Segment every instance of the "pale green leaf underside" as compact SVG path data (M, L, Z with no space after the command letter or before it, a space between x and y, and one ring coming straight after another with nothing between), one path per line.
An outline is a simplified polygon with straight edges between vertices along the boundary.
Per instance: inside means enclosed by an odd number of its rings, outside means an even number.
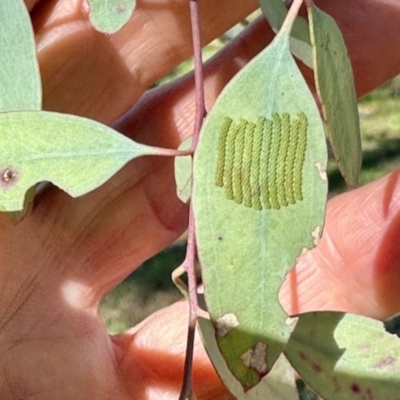
M272 370L267 376L262 379L260 383L250 390L245 392L240 384L232 374L227 366L225 361L220 352L215 337L215 331L210 321L205 319L199 318L198 323L203 342L206 346L206 350L214 366L225 385L237 400L258 400L262 399L297 400L299 399L296 388L294 370L282 354L275 364ZM202 297L199 302L204 303Z
M136 0L88 0L90 4L90 10L89 17L92 24L97 30L108 33L113 33L117 31L126 24L131 16L136 5Z
M310 29L315 63L314 70L318 95L323 106L323 113L330 142L339 168L348 185L352 187L359 186L362 160L360 129L359 117L352 68L341 32L334 20L327 14L313 5L309 10Z
M175 178L177 189L177 195L180 200L184 203L188 203L190 199L191 195L191 188L192 166L192 158L189 154L189 156L185 156L175 157L174 164ZM188 137L183 141L179 147L179 150L187 150L191 148L192 142L192 137Z
M154 148L136 143L106 126L88 119L69 115L46 112L18 112L0 114L0 211L17 211L23 209L25 193L38 182L49 181L56 185L74 197L82 195L100 186L111 177L130 160L143 155L160 154L160 149Z
M293 326L285 325L286 314L280 306L277 294L285 275L304 248L311 248L323 225L327 186L325 171L327 158L324 129L318 111L311 94L291 55L287 36L279 34L271 45L245 67L227 86L206 119L194 159L194 185L192 198L196 221L196 235L203 277L207 307L214 322L233 318L240 324L218 339L218 344L230 370L243 386L248 388L257 384L263 374L244 364L242 357L257 346L267 344L267 365L269 370L279 356L289 338ZM215 173L219 158L218 145L218 136L225 121L240 125L241 119L254 124L259 117L270 120L275 113L279 115L289 114L294 119L303 112L308 121L307 141L304 164L301 171L303 200L279 209L246 206L227 199L225 188L216 186ZM264 167L268 162L268 154L262 152L258 161L245 152L244 163L259 163ZM251 191L252 200L259 198L258 189ZM268 177L264 176L262 181L267 181Z
M355 315L335 312L321 312L301 315L290 340L285 350L285 354L296 370L312 389L319 393L325 400L349 400L368 399L391 400L400 399L400 346L398 337L385 332L382 322Z
M298 17L292 29L290 41L293 54L311 68L313 68L312 52L310 45L309 27L305 19ZM287 14L287 10L282 0L259 0L260 6L263 13L276 33L279 31Z
M36 58L36 50L33 31L32 29L29 15L23 0L1 0L0 3L0 74L0 112L24 110L41 110L41 82L38 64Z

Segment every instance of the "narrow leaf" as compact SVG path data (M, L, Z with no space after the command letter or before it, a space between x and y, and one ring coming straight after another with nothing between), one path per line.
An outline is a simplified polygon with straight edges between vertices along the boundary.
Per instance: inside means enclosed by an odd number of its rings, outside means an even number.
M343 38L339 28L333 19L310 2L308 8L311 38L315 65L314 70L318 96L322 105L322 109L328 136L339 168L348 185L352 187L359 186L362 160L360 129L357 101L352 69Z
M256 385L270 370L282 351L294 326L285 324L286 315L278 300L278 292L285 275L303 251L315 245L323 226L327 187L325 170L327 157L324 130L317 107L307 86L290 53L289 44L290 27L286 24L270 46L248 64L226 87L206 119L194 160L194 184L192 198L196 221L196 236L203 277L207 306L216 331L218 346L232 373L241 383L246 390Z
M285 350L285 354L296 370L312 389L321 395L325 400L345 400L368 399L391 400L400 399L400 343L398 337L385 332L382 322L355 315L336 312L320 312L301 315L290 340Z
M312 52L310 42L309 29L307 21L303 17L298 17L292 29L290 41L293 54L311 68L313 68ZM275 32L279 31L287 14L287 10L282 0L259 0L260 6L263 13L271 26Z
M0 112L24 110L41 110L41 82L38 64L36 57L36 50L33 31L29 15L23 0L0 0L0 71Z
M143 155L169 154L169 150L158 149L136 143L106 126L88 119L69 115L46 112L17 112L0 114L0 211L17 211L23 209L25 194L35 184L42 181L50 181L74 197L82 195L98 187L110 178L130 160Z
M136 0L88 0L90 4L90 10L89 17L92 24L97 30L108 33L114 33L123 27L127 23L131 16L136 5Z

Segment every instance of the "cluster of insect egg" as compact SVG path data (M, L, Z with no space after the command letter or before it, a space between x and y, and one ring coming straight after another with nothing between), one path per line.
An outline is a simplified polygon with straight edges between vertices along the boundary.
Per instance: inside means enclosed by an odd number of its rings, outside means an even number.
M219 134L218 157L215 178L216 186L224 188L226 198L255 209L276 209L293 204L303 199L302 190L302 175L307 143L308 122L305 113L299 113L296 118L291 120L289 113L275 114L269 119L260 116L255 123L242 119L236 124L231 118L225 117Z

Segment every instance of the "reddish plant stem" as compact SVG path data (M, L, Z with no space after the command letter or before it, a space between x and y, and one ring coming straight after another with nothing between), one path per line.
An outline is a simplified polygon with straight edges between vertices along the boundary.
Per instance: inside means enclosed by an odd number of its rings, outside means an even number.
M197 253L195 233L195 221L193 208L191 203L189 217L188 240L187 253L183 266L187 273L188 278L189 306L189 316L187 342L183 380L182 387L179 400L185 400L191 397L192 393L192 379L193 357L195 333L198 312L201 312L198 302L196 267L196 259ZM195 99L195 122L191 149L192 153L192 161L199 139L200 132L206 113L205 104L202 53L199 11L198 0L190 0L190 9L192 32L194 59ZM193 188L193 178L192 180L192 190Z
M203 121L207 113L205 107L204 83L204 79L202 55L201 34L198 0L190 0L190 9L192 32L193 41L194 63L195 93L195 124L193 134L192 148L193 152L196 150Z

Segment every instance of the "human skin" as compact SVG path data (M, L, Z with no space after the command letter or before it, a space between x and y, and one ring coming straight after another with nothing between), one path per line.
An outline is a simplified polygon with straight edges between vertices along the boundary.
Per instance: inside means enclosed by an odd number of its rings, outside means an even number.
M176 199L172 159L148 157L133 161L102 187L76 200L51 186L41 191L27 217L17 225L0 215L0 391L2 399L57 400L117 399L152 400L177 399L181 383L186 338L187 304L181 302L152 315L141 324L118 336L109 337L97 310L100 299L145 260L174 241L187 227L187 207ZM130 22L118 33L108 36L94 31L87 19L86 5L82 0L28 1L36 34L43 85L45 109L82 115L109 124L129 109L114 125L119 131L143 143L174 147L192 132L194 109L192 77L187 77L141 96L153 82L191 55L191 44L187 0L140 2ZM281 291L281 302L289 314L313 310L344 310L382 319L400 310L400 301L397 295L400 285L398 233L400 229L400 179L397 171L384 178L329 201L324 235L318 247L304 256L288 277ZM395 0L337 0L316 2L335 17L343 31L353 64L357 93L361 96L400 72L400 4ZM273 34L265 22L259 22L206 65L206 107L211 107L219 92L234 74L272 39ZM256 0L240 0L234 8L229 0L201 0L203 43L209 42L257 7ZM196 341L193 383L197 399L231 399L213 370L201 344ZM307 80L311 82L311 73L302 67Z

